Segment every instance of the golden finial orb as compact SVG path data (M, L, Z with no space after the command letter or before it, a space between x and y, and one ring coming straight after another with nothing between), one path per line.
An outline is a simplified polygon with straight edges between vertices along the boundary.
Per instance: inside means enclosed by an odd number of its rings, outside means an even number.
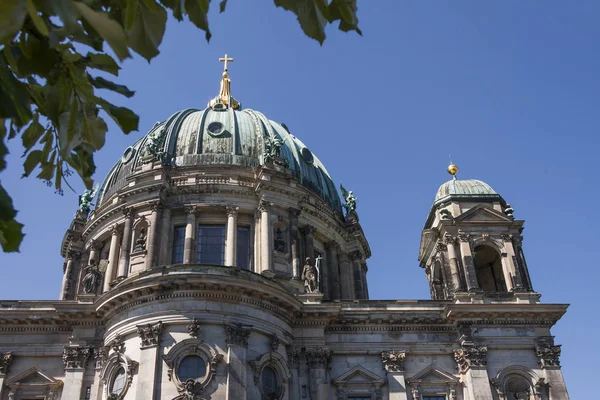
M447 169L447 172L452 175L454 179L456 179L456 175L459 169L459 167L453 163L451 162Z

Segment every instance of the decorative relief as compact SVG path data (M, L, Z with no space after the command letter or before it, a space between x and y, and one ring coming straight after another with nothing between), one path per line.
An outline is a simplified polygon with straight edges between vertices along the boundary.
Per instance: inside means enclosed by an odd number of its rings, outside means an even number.
M12 352L8 352L4 353L0 353L0 375L6 375L8 372L8 370L14 359Z
M257 207L260 212L268 212L269 208L274 204L263 199L262 198L259 202L258 207Z
M383 364L386 371L391 372L404 372L404 361L406 357L406 352L394 351L388 352L382 352L381 355Z
M470 240L471 236L469 234L459 230L458 233L457 237L460 242L470 242Z
M104 365L105 362L107 358L107 351L105 347L103 346L99 346L93 350L93 355L95 363L95 368L97 369L101 369Z
M443 237L443 243L447 245L450 245L455 243L457 239L448 233L446 233Z
M65 346L63 353L63 360L65 369L81 369L85 368L86 363L92 354L93 349L91 347L81 346Z
M454 351L454 358L456 362L458 367L459 373L464 373L473 367L482 367L487 365L487 347L483 346L467 345L469 346L464 346L460 349Z
M113 351L117 353L122 354L124 353L125 344L123 339L120 334L116 334L114 340L111 342L110 347Z
M186 214L194 215L198 213L198 207L195 205L191 205L193 206L186 206L185 205L184 210Z
M540 338L538 342L535 347L536 356L538 357L541 368L552 367L560 367L561 345L554 345L553 337L546 337L544 338Z
M331 352L329 348L325 347L313 347L306 349L306 355L308 366L311 368L327 368L331 357Z
M440 241L436 243L436 251L441 252L446 252L447 250L447 245L444 243Z
M140 337L141 341L141 349L149 347L156 346L160 343L160 339L163 331L163 325L162 321L158 321L157 323L153 324L150 323L146 325L137 326L138 333Z
M239 207L237 206L226 206L226 212L228 217L237 215L239 211Z
M193 337L197 337L200 326L200 322L198 319L194 318L191 324L187 326L188 333Z
M452 215L450 211L447 209L443 209L439 211L440 217L440 219L443 220L448 220L452 219Z
M225 323L226 342L228 345L248 347L248 340L251 333L251 325L245 325L237 323Z
M503 234L502 233L501 238L504 242L512 242L513 236L512 234Z
M300 358L301 354L301 350L299 347L295 346L286 346L286 348L288 359L288 366L291 368L295 368L299 366Z
M278 335L273 334L272 336L271 334L270 341L271 351L273 352L277 352L279 348L280 343L280 339L276 336Z
M124 208L123 209L123 214L125 218L131 218L133 215L133 207L126 207Z

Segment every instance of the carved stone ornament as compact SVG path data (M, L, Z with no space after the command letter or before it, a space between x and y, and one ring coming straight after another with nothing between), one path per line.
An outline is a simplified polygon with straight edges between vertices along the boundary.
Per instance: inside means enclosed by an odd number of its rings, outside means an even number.
M447 250L447 245L441 241L440 241L436 243L436 250L439 252L446 252Z
M487 347L485 346L466 345L459 349L454 351L454 357L458 367L459 373L464 373L473 367L483 367L487 365Z
M248 340L251 333L251 325L245 325L237 323L226 323L225 326L226 339L226 343L231 346L239 346L247 348L248 346Z
M381 355L383 364L386 371L391 372L404 372L404 361L406 357L406 352L394 351L390 351L388 352L382 352Z
M443 220L448 220L452 219L452 215L450 211L447 209L443 209L439 211L440 217L440 219Z
M124 353L125 344L123 339L120 334L116 334L114 339L111 343L110 345L110 349L117 353L122 354Z
M273 334L270 338L271 351L273 352L277 352L279 348L280 343L280 339L276 336L278 335Z
M237 206L227 206L226 209L227 216L233 216L237 215L239 211L239 207Z
M313 347L306 349L306 357L309 368L328 368L331 357L331 352L329 348L325 347Z
M108 354L106 349L104 346L100 346L96 348L95 348L93 353L94 357L95 365L96 369L100 369L103 367L106 360Z
M197 337L198 335L198 331L200 326L200 322L198 319L194 318L192 322L187 327L188 333L193 337Z
M560 367L561 345L553 345L553 343L539 342L541 343L536 344L535 351L541 368L552 367Z
M100 378L103 384L105 398L109 400L123 400L125 397L128 390L132 383L134 375L139 365L138 362L132 360L126 355L119 353L112 353L106 360L100 374ZM122 367L125 372L125 383L120 393L110 393L109 391L113 381L121 369Z
M137 326L138 333L140 337L141 341L141 349L149 347L156 346L160 343L160 339L163 331L163 324L161 320L156 323L152 324L150 323L146 325Z
M470 236L469 234L464 232L465 231L458 231L458 233L457 237L459 241L464 242L470 242Z
M454 244L456 241L456 237L454 237L448 233L447 233L443 236L443 240L444 244L449 245Z
M8 372L8 370L14 359L12 352L8 352L4 353L0 353L0 375L6 375Z
M286 346L286 350L288 358L288 366L291 368L295 368L299 366L300 358L301 354L301 350L299 347L295 346Z
M63 353L63 360L65 369L83 369L92 354L93 350L91 347L83 346L65 346Z

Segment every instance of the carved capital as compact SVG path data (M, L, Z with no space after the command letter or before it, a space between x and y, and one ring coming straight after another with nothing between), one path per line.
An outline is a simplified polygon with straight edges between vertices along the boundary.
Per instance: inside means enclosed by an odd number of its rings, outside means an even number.
M459 373L464 373L473 367L483 367L487 365L487 346L464 345L462 348L454 351L454 358L456 362L458 367Z
M357 250L358 251L354 251L350 253L349 252L349 257L350 257L352 261L361 260L363 259L362 254L361 252Z
M150 205L151 211L154 212L158 213L162 211L164 207L164 203L161 201L154 201L150 203Z
M406 357L406 352L394 351L388 352L382 352L381 355L383 364L386 371L391 372L404 372L404 361Z
M286 350L288 358L288 365L290 368L294 368L299 366L300 358L301 354L301 350L299 347L295 346L286 346Z
M337 252L341 251L341 247L340 244L334 241L329 241L324 244L326 250L330 251Z
M307 225L301 228L301 232L306 236L313 236L316 232L317 229L314 227L310 225Z
M159 345L160 341L163 330L163 324L161 320L156 323L137 326L138 334L141 340L141 349Z
M116 334L116 335L113 341L111 342L110 347L113 351L117 353L122 354L124 353L125 344L123 339L120 334Z
M92 354L93 350L91 347L83 346L65 346L63 353L63 361L65 369L81 369L85 368L86 363Z
M200 323L198 319L194 318L190 325L187 326L188 333L193 337L197 337L200 325Z
M235 216L237 215L239 211L239 207L237 206L227 206L226 208L226 212L228 217Z
M328 368L331 357L331 350L327 347L313 347L306 349L306 357L309 368Z
M124 214L125 218L131 218L133 215L133 207L124 207L122 211L123 211L123 216Z
M6 375L8 372L8 370L14 359L12 352L8 352L4 353L0 353L0 375Z
M226 323L225 326L226 339L226 343L231 346L235 346L248 347L248 340L251 333L251 326L247 325L230 323Z
M114 224L110 229L112 237L113 236L117 236L120 232L120 230L117 224Z
M541 368L552 367L560 367L561 345L554 345L553 338L549 337L547 338L540 338L537 343L535 347L536 356L538 357L538 361Z
M273 352L277 352L279 348L280 342L281 342L278 336L274 334L270 336L270 340L271 350Z
M267 201L263 199L262 198L259 202L258 207L257 207L260 212L268 212L273 203Z
M297 220L297 219L301 213L301 210L290 207L291 208L288 208L289 215L291 220Z
M447 245L450 245L455 243L456 241L456 237L454 237L448 233L446 233L443 238L443 243Z
M103 367L107 357L107 351L105 347L103 346L99 346L93 350L93 355L96 369L100 369Z
M459 230L457 236L459 241L462 242L470 242L470 240L471 236L469 234Z
M501 238L504 242L512 242L513 236L512 234L503 234L502 233Z
M73 250L69 250L67 253L67 260L74 260L78 259L81 255L82 254L78 251Z
M446 252L447 250L447 245L444 243L440 241L439 240L436 244L436 251L441 252Z
M184 212L189 215L196 215L198 212L198 207L195 205L191 205L189 206L185 206L184 208Z

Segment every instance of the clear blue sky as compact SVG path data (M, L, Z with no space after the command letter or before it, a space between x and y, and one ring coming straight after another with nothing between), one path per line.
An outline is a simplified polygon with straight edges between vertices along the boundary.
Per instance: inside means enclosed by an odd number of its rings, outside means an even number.
M599 329L598 316L599 248L597 234L600 220L596 202L600 195L600 183L597 176L600 118L600 2L596 1L359 1L359 17L364 36L342 33L331 27L323 47L303 35L292 14L275 8L271 1L230 1L225 14L218 14L215 1L210 21L214 36L209 45L191 23L170 22L160 56L149 65L139 57L125 62L120 81L138 92L132 100L111 97L140 113L140 132L125 136L112 124L105 148L97 155L99 181L127 147L157 122L186 107L202 107L217 93L222 66L216 60L226 52L236 58L230 67L233 94L248 108L259 110L275 121L283 122L323 161L338 184L342 183L359 197L358 212L372 248L368 277L372 299L414 299L430 297L424 271L418 267L417 257L421 230L438 186L450 177L445 173L449 152L460 167L459 177L485 180L513 206L517 218L526 220L524 247L534 286L546 303L571 303L567 315L552 329L563 349L563 369L572 399L584 398L586 387L597 380L595 371L600 360L597 343ZM36 179L19 180L22 169L18 139L10 143L9 167L0 177L15 200L27 234L20 254L0 254L3 299L57 299L64 262L59 254L61 240L77 206L77 194L66 192L62 198Z

